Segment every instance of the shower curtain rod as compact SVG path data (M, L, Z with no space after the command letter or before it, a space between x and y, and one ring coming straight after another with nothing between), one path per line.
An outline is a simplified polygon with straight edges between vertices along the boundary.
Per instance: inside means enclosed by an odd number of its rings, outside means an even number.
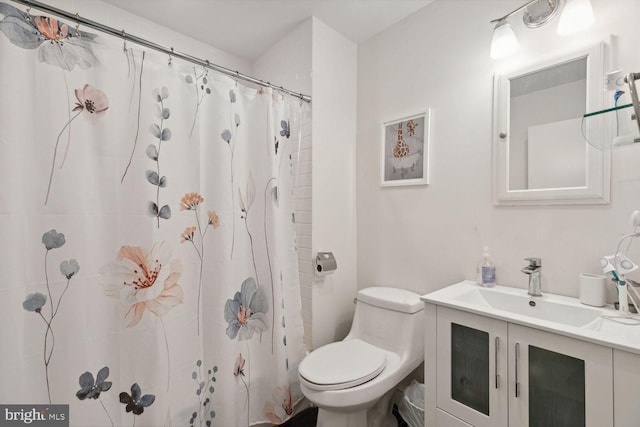
M308 103L312 102L310 96L292 91L281 86L277 86L259 79L244 74L210 62L175 50L155 43L148 40L125 32L125 30L119 30L86 18L68 12L38 1L32 0L10 0L12 1L33 8L44 11L57 16L62 17L80 24L123 39L169 55L173 57L194 63L234 78L242 80L264 87L268 87L296 98Z

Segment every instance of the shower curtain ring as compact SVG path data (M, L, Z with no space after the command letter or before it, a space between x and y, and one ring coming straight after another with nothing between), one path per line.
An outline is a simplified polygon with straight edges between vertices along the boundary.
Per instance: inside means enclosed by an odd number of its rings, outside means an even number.
M170 48L171 52L169 54L168 65L171 66L172 64L172 55L174 52L174 48L172 47Z
M29 5L26 9L26 17L25 17L28 22L32 21L31 20L31 16L30 14L31 8Z
M123 46L123 52L127 52L126 35L126 33L124 29L122 30Z
M75 16L76 20L76 26L75 28L77 37L80 38L81 38L81 34L79 30L80 23L79 22L79 18L80 18L78 13L76 12Z
M236 70L235 73L236 75L235 80L235 84L236 88L238 87L239 73L240 72Z

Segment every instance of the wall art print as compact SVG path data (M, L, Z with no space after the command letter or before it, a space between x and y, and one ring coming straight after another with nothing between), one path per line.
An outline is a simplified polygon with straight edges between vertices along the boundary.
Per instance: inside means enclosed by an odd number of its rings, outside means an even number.
M381 186L429 185L429 148L430 108L419 113L384 122L382 126L382 150L381 173Z

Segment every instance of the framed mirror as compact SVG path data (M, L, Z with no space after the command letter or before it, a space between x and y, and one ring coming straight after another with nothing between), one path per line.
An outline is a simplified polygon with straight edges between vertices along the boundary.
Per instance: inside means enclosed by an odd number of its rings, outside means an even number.
M604 57L605 43L594 47L502 75L494 75L493 159L494 163L494 205L609 204L610 174L610 151L596 149L584 139L583 114L604 108ZM598 129L590 128L588 134L598 133Z

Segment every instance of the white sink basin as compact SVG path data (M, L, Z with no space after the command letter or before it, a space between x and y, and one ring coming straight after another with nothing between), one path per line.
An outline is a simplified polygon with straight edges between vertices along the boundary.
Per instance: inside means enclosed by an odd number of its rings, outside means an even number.
M528 295L526 289L512 288L504 286L498 286L491 288L482 288L478 286L468 286L458 292L452 293L441 299L449 299L449 305L460 304L472 309L483 311L489 311L498 310L520 316L528 317L569 326L582 327L594 321L602 315L602 310L585 306L579 303L576 299L545 293L540 297L532 297Z
M577 327L581 327L595 320L602 314L601 310L593 308L565 303L558 300L557 296L548 294L541 297L530 297L525 290L519 290L518 294L513 293L510 289L506 290L501 287L488 289L478 288L459 295L453 299L473 304L487 305L494 309L505 311L516 314Z
M593 307L584 305L576 298L552 294L544 291L542 297L532 297L527 294L527 289L498 286L491 288L480 287L475 281L464 280L420 297L428 305L425 311L428 319L434 319L433 306L441 306L472 313L487 317L583 340L634 353L640 355L640 329L637 325L637 317L622 315L610 305L603 307Z

